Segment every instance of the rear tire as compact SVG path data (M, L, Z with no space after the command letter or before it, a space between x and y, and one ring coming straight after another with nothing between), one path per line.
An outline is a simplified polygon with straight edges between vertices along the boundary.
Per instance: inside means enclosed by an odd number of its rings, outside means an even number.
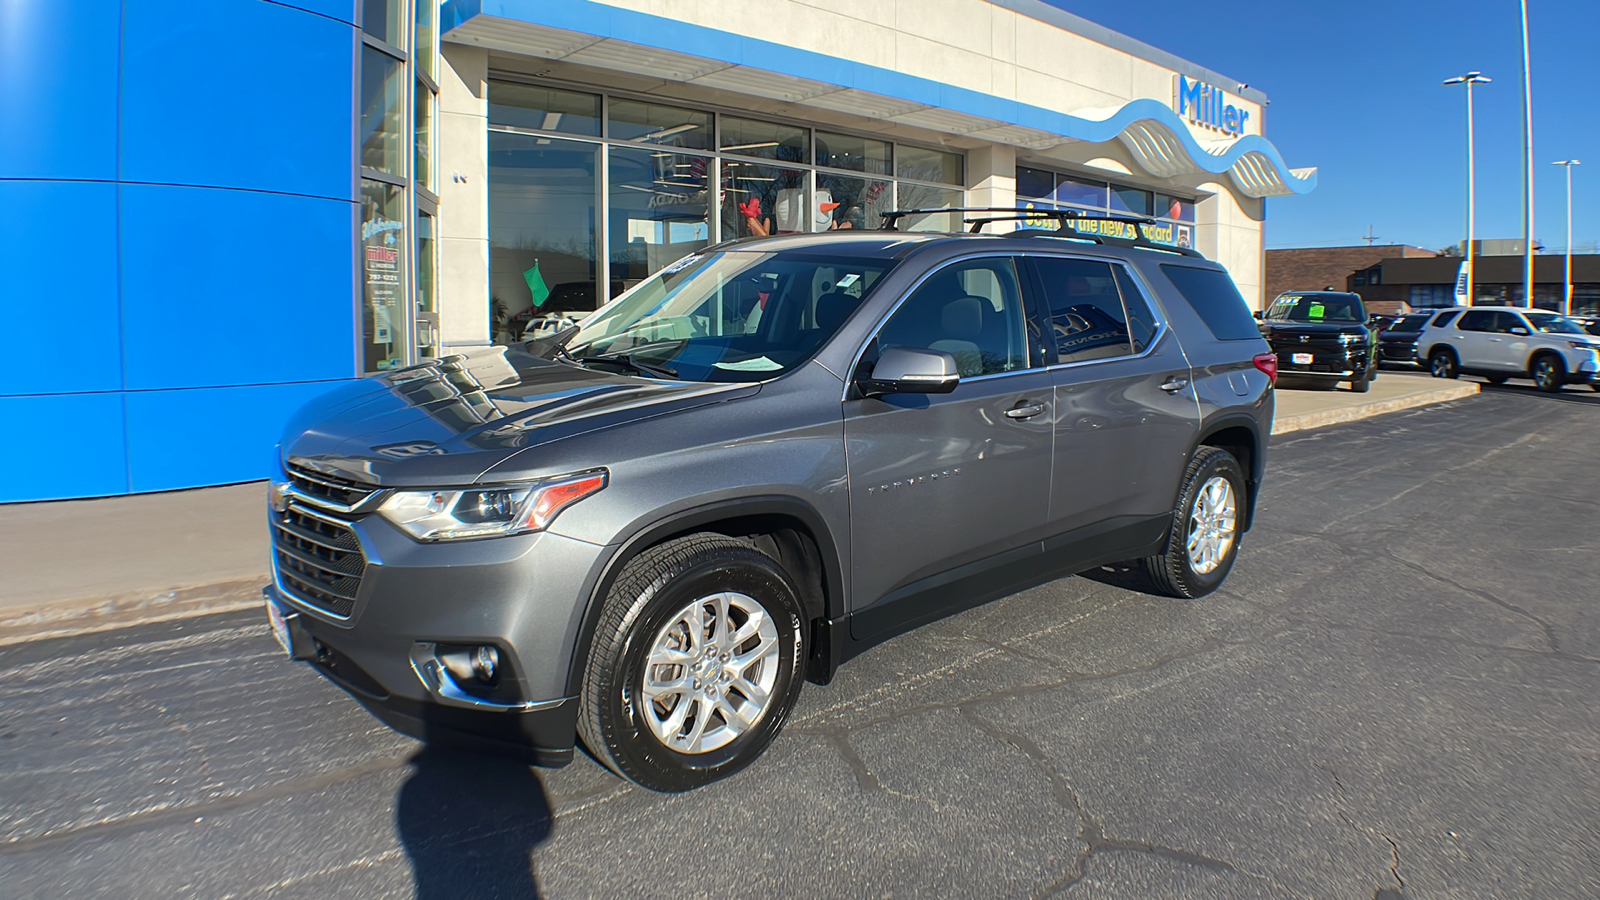
M578 729L585 745L603 765L646 788L666 792L686 791L738 773L762 754L786 722L802 686L806 639L802 607L791 579L777 561L744 542L718 534L702 533L675 539L643 551L624 566L604 601L584 673Z
M1459 377L1459 367L1454 353L1449 350L1436 350L1429 358L1429 369L1432 376L1438 378L1454 379Z
M1542 353L1534 359L1530 367L1530 376L1539 390L1549 393L1559 392L1565 382L1565 367L1559 357L1549 353Z
M1140 560L1139 564L1155 591L1173 597L1192 599L1209 594L1222 584L1230 571L1237 554L1245 505L1248 501L1245 478L1237 460L1224 449L1203 445L1189 462L1173 514L1166 549L1162 554Z

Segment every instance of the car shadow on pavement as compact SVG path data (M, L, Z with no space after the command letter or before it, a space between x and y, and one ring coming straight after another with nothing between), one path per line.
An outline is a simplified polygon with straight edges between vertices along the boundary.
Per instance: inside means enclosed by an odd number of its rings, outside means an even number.
M397 830L413 871L416 900L463 900L494 897L538 898L539 894L532 858L534 849L551 835L552 815L542 783L527 763L512 759L425 745L410 761L413 772L399 791L395 814Z

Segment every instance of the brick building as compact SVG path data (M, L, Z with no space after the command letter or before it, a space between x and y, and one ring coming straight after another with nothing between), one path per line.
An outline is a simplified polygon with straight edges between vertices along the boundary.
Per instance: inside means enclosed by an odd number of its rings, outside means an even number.
M1269 301L1284 292L1327 289L1354 291L1361 294L1372 312L1400 312L1409 300L1409 285L1387 285L1383 276L1383 262L1397 259L1428 259L1438 257L1436 252L1407 245L1363 245L1338 247L1267 250L1265 254L1265 298Z

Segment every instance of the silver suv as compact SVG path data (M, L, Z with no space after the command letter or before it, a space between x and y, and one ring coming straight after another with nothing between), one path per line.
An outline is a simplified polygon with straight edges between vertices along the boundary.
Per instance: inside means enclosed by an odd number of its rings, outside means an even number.
M1098 565L1133 559L1159 593L1198 598L1227 577L1259 495L1273 407L1274 358L1227 273L1192 252L1033 233L940 235L858 231L768 238L714 246L669 266L564 333L525 345L441 359L343 386L300 410L284 433L270 514L276 571L267 610L290 657L309 661L393 727L420 738L512 750L546 766L570 761L576 736L613 771L655 790L682 791L739 771L770 745L807 680L825 685L842 662L890 636L977 604Z
M1556 392L1565 384L1587 384L1600 391L1600 339L1588 333L1575 322L1554 312L1516 307L1474 307L1449 309L1434 315L1424 327L1417 341L1417 359L1425 362L1434 377L1455 378L1462 374L1480 375L1493 384L1501 384L1514 377L1531 378L1541 391Z

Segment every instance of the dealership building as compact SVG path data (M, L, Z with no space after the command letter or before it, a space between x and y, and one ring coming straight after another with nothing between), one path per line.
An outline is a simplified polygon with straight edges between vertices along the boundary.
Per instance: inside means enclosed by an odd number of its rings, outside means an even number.
M1267 98L1257 89L1034 0L211 0L5 0L0 5L0 247L15 355L0 374L0 502L115 495L257 480L269 475L273 445L293 409L340 382L523 334L585 313L690 251L724 240L775 233L878 227L881 211L966 206L1071 210L1136 219L1147 240L1194 248L1227 267L1249 302L1262 304L1266 199L1311 191L1315 169L1291 169L1264 136ZM930 212L903 220L902 229L960 230L960 214Z

